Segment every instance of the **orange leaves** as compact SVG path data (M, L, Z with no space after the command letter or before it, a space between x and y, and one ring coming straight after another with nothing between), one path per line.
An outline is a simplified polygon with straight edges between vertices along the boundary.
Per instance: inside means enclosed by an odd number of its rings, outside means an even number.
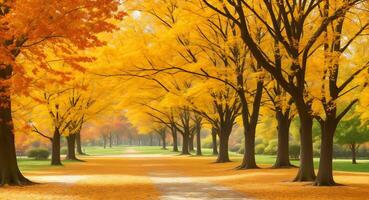
M120 20L127 14L120 8L121 2L117 0L101 0L99 1L87 0L18 0L13 3L0 4L0 59L2 64L8 64L13 66L14 74L18 74L13 82L15 86L13 91L17 93L24 89L27 90L27 86L35 79L41 79L53 81L69 81L73 76L70 74L74 71L83 72L87 71L81 64L87 62L91 62L95 59L79 55L83 49L94 48L106 44L98 38L97 34L104 32L110 32L118 29L111 19ZM58 59L63 60L57 64L64 66L63 70L57 69L50 64L50 57L54 60ZM55 77L37 77L37 76L51 73ZM42 81L45 85L48 81Z

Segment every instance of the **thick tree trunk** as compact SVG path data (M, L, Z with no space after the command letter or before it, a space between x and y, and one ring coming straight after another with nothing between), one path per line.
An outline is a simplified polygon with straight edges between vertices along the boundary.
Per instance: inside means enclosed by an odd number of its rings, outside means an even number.
M11 112L11 100L9 88L8 86L4 86L5 83L3 81L7 80L12 73L12 69L10 65L4 69L0 69L0 80L1 84L0 89L0 99L1 103L0 108L0 185L24 185L31 184L31 182L23 176L18 167L17 163L15 146L14 131L13 122Z
M217 134L215 129L213 128L211 133L212 137L212 143L213 155L218 155L218 150L217 145L218 147L217 142Z
M77 153L80 155L85 155L85 152L84 154L82 150L81 135L79 130L76 134L76 143Z
M319 170L315 181L315 185L318 186L331 186L336 185L334 180L333 177L332 169L333 151L333 141L334 135L336 128L336 126L334 122L327 121L322 124L322 129L321 148L320 155Z
M290 122L289 115L284 115L281 111L277 111L276 114L276 118L278 122L278 129L277 127L278 135L278 141L277 158L275 164L272 166L275 168L287 168L292 166L290 162L289 153L289 136Z
M352 154L352 164L357 164L356 157L356 150L357 152L356 148L356 144L354 143L352 144L351 145L351 149L350 147Z
M316 176L315 176L313 160L313 152L312 137L312 133L313 119L306 113L301 114L299 111L300 121L300 140L301 144L300 155L300 167L296 177L295 177L294 181L298 182L313 181L314 181Z
M200 156L202 155L201 144L201 127L198 127L196 131L196 146L197 144L196 151L196 155Z
M174 152L178 152L178 146L177 131L176 127L172 127L171 132L172 132L173 144L173 150Z
M181 154L185 155L189 155L190 154L188 146L189 146L189 134L182 134L183 138L182 146L182 150Z
M217 158L216 163L221 163L230 162L228 150L229 134L220 134L219 137L220 141L219 142L219 153Z
M245 150L242 164L239 167L239 169L253 169L258 168L255 158L255 138L256 126L255 128L249 127L249 129L245 129L244 133L245 139L245 144L244 142L245 148Z
M67 141L67 154L66 159L71 160L78 160L75 153L75 148L76 134L71 134L66 137Z
M189 136L189 140L188 147L190 152L194 151L194 134L190 134Z
M56 128L55 128L52 141L52 150L51 165L62 165L60 157L60 143L61 135L58 129Z

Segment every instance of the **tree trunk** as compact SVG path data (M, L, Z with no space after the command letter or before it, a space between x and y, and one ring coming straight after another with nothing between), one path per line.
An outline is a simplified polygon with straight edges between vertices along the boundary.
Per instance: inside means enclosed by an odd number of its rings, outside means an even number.
M109 147L112 148L112 133L109 133Z
M166 146L166 131L163 131L161 135L162 139L162 149L167 149Z
M182 150L181 154L185 155L189 155L190 154L188 146L189 146L189 134L187 133L188 134L184 133L186 134L182 134L183 138L182 146Z
M217 158L216 163L221 163L230 162L228 150L228 148L229 134L225 133L223 133L219 135L220 142L219 149L219 153Z
M103 145L104 149L106 149L106 145L107 141L106 142L107 139L105 135L103 137Z
M190 152L193 151L194 151L194 134L190 134L189 137L189 142L188 147Z
M277 158L275 164L272 166L275 168L288 168L292 166L290 162L289 155L289 135L290 121L289 116L288 114L284 115L281 110L277 110L276 113L276 118L278 122L278 129L277 127L278 135L278 141Z
M218 147L217 142L217 134L215 129L213 127L212 129L212 133L211 131L212 139L212 143L213 155L218 155L218 150L217 145Z
M56 128L55 128L52 141L52 150L51 165L62 165L60 157L60 143L61 135L58 129Z
M78 160L75 153L75 148L76 134L72 134L66 137L67 141L67 154L66 159L71 160Z
M315 176L313 160L313 153L312 136L312 132L313 120L309 114L307 113L303 113L299 112L300 122L300 140L301 144L300 155L300 167L296 177L295 177L294 181L298 182L313 181L314 181L316 176Z
M196 146L197 144L196 151L196 155L200 156L202 155L201 146L201 127L197 127L196 134Z
M11 99L10 95L9 86L4 85L6 84L3 82L9 79L12 73L12 66L8 66L3 69L0 69L0 80L1 84L0 89L0 103L1 101L0 110L0 179L0 185L24 185L31 184L31 182L23 176L18 167L17 163L15 146L14 131L13 122L11 112Z
M351 145L351 149L350 147L352 154L352 164L357 164L356 157L356 150L357 152L356 148L356 144L354 143L352 144Z
M315 185L318 186L331 186L336 185L334 180L333 177L332 169L333 151L333 140L336 127L335 123L328 120L328 121L322 123L322 129L321 148L320 155L319 170L315 181Z
M177 135L177 131L176 127L172 127L172 128L171 132L172 130L173 145L173 150L174 152L178 152L178 146Z
M80 155L85 155L85 152L84 154L82 150L81 135L79 130L76 134L76 143L77 153Z
M245 139L244 142L245 150L242 164L239 167L239 169L253 169L258 168L255 158L255 137L256 127L249 127L249 129L245 129L244 134Z

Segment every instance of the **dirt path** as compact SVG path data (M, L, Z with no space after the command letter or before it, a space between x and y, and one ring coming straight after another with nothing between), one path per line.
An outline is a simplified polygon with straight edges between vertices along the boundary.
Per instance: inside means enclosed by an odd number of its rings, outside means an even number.
M145 155L137 154L135 158L130 154L126 154L132 156L82 157L87 162L77 163L70 163L63 167L55 167L39 171L27 172L24 174L32 180L42 184L24 187L0 187L0 200L22 200L26 199L39 200L92 200L96 199L113 200L146 200L217 199L301 199L316 199L320 200L333 199L366 199L369 195L369 174L363 173L335 173L336 181L346 186L336 187L314 187L306 183L294 183L290 181L298 169L281 169L233 170L240 162L234 162L222 164L213 164L213 157L196 157Z

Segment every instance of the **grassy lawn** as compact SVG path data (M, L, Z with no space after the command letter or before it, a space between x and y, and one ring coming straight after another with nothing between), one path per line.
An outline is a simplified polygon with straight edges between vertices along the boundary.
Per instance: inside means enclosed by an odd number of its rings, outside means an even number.
M51 161L49 160L37 160L29 158L18 158L17 161L18 161L18 165L21 171L31 171L38 170L46 168L54 167L59 168L64 166L52 166L50 165ZM79 161L62 160L62 164L66 164L74 162L78 162Z
M150 154L173 155L177 155L180 153L172 151L170 146L166 150L161 148L157 146L115 146L111 148L108 147L104 149L103 147L95 146L89 146L85 147L85 151L88 155L92 156L115 155L121 155L125 153ZM358 160L359 164L353 165L350 159L335 159L333 166L334 170L340 171L357 172L369 172L369 160ZM37 160L25 158L18 158L18 164L22 172L23 171L27 171L38 170L51 167L50 164L50 160ZM258 164L273 164L275 160L275 156L265 155L257 155L256 158ZM242 155L230 151L230 155L233 161L238 162L242 161ZM203 148L202 150L203 156L212 157L212 149ZM314 159L315 168L318 168L319 161L318 157ZM292 163L297 166L300 162L293 159ZM65 164L75 161L61 161ZM192 156L195 156L195 152L192 152ZM63 167L61 166L55 166L58 167Z

